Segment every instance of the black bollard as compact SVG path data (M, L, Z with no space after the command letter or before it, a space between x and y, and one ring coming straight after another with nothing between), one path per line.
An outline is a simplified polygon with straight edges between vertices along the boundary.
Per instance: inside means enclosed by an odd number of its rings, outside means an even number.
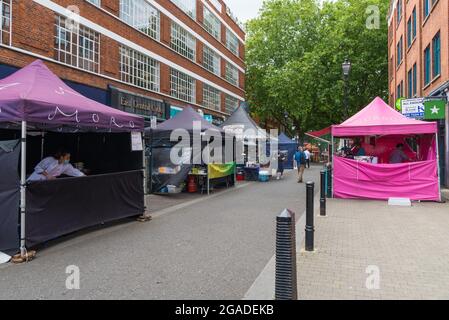
M296 257L296 232L295 228L296 224L295 213L285 208L282 213L276 218L276 262L275 285L275 300L297 300L297 271L296 266L297 262Z
M321 179L320 184L321 182L320 195L320 215L322 216L326 216L326 170L322 170L321 173Z
M305 245L305 249L310 252L315 250L314 249L314 194L314 182L306 182L306 214Z

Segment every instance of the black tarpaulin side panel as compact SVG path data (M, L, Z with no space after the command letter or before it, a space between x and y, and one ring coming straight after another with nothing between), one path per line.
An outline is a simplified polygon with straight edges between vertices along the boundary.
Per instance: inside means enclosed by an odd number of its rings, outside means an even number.
M20 181L18 171L20 153L19 140L15 140L13 141L0 141L0 251L10 254L17 252L19 245L18 223L20 199Z
M32 183L27 187L27 210L26 233L27 246L32 247L36 245L85 228L128 217L144 214L143 172L140 170L121 173L109 174L79 178L68 178Z

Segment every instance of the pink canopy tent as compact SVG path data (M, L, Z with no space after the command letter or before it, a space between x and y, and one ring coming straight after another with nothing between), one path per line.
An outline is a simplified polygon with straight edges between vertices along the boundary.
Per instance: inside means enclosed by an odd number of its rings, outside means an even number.
M376 143L374 147L365 142L364 147L369 154L377 156L381 159L387 159L397 143L405 143L405 138L412 136L419 136L418 142L421 150L420 158L410 150L406 148L406 154L420 162L396 164L381 163L377 164L371 164L335 156L333 160L334 175L333 184L333 195L338 198L356 198L385 200L391 198L408 198L412 200L441 201L439 178L439 165L437 133L437 122L427 122L410 119L397 112L384 102L381 98L377 97L372 103L342 124L332 127L332 138L337 137L341 138L368 137L376 136Z

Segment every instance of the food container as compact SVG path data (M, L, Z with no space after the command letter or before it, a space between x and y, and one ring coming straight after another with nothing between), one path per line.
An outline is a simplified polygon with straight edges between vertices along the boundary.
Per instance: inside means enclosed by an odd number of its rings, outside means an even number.
M268 171L260 171L259 174L259 181L262 182L268 182L270 178L270 176Z

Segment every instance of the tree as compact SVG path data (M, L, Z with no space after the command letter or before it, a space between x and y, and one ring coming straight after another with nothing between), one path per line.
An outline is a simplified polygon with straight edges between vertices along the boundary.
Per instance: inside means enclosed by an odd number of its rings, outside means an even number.
M349 107L352 114L376 97L388 98L388 71L387 24L385 18L381 18L379 29L367 28L366 23L368 18L367 9L374 5L379 7L379 17L386 17L388 8L388 0L339 0L322 4L320 0L269 0L264 3L260 16L248 23L247 54L247 96L253 111L262 120L273 119L286 127L290 134L299 134L340 122L344 114L343 101L344 95L341 65L347 56L354 65L350 77L350 88ZM294 133L292 127L297 128Z

